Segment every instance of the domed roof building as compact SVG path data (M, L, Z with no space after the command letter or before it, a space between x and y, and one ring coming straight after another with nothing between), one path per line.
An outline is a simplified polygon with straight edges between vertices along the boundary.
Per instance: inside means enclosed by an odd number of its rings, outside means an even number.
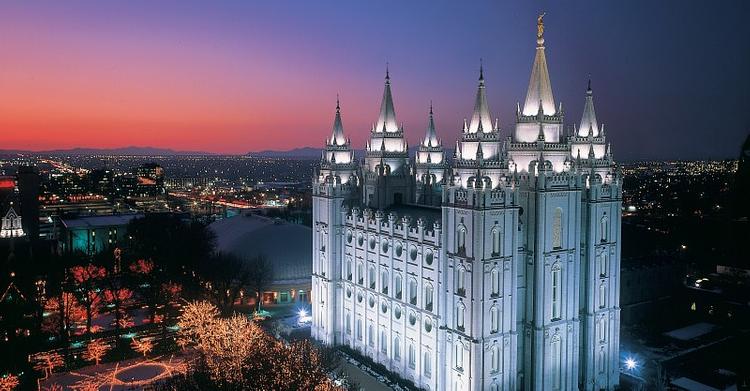
M264 293L264 303L286 303L299 300L308 301L311 283L312 263L312 255L310 251L312 244L312 235L309 227L253 214L246 214L216 221L208 226L216 235L217 251L236 256L243 260L249 261L255 257L262 255L266 257L273 267L273 276L270 290Z

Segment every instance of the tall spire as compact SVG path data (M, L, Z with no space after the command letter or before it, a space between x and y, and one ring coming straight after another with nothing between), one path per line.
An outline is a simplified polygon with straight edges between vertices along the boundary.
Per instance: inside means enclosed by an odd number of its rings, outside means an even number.
M591 80L589 79L585 98L585 102L582 117L578 131L578 136L585 137L591 132L592 136L595 137L599 136L599 129L595 113L593 102L593 92L591 88Z
M425 137L423 141L422 140L422 145L426 147L435 147L439 145L439 142L437 138L434 121L433 110L432 102L430 103L429 120L428 125Z
M395 112L391 90L390 83L390 79L388 65L386 67L385 86L378 120L375 126L375 132L394 132L398 131L398 127L395 116Z
M543 36L544 30L543 17L546 15L543 13L538 16L537 25L537 42L536 53L533 65L525 102L522 115L531 116L537 115L541 109L545 115L553 115L556 113L545 53L544 39Z
M468 129L469 133L475 133L481 130L485 132L489 132L493 130L492 123L492 116L491 116L487 101L483 73L483 65L480 59L480 70L478 88L475 100L474 110L472 116Z
M346 139L344 135L342 122L341 118L339 97L337 93L336 107L336 111L335 118L333 126L332 134L329 140L329 145L342 145L346 144Z

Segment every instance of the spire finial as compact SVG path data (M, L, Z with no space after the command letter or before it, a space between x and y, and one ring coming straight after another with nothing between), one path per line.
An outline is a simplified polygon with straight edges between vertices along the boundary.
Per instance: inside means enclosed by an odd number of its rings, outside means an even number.
M433 113L433 103L431 99L430 102L430 109L429 113L432 117Z
M484 81L483 72L483 60L480 56L480 69L479 82Z
M544 33L544 25L543 18L546 14L546 12L542 12L542 13L538 15L537 22L537 42L539 46L543 45L544 41L543 35Z
M389 64L390 63L386 62L386 80L390 80L389 73Z
M592 92L591 83L591 75L589 72L588 76L587 91L588 92Z
M340 110L340 104L339 95L337 92L336 103L336 109L338 113Z

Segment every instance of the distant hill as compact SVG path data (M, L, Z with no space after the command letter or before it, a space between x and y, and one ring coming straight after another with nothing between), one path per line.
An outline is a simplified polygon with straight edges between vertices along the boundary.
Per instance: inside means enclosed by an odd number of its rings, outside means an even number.
M0 150L0 154L20 154L43 155L69 155L81 156L88 155L125 155L148 156L166 156L189 155L212 155L212 153L197 151L180 151L167 148L128 146L117 148L83 148L61 149L42 151L14 150Z
M305 147L302 148L297 148L283 151L271 150L267 150L255 152L249 152L247 156L260 157L277 158L316 159L321 157L321 148Z

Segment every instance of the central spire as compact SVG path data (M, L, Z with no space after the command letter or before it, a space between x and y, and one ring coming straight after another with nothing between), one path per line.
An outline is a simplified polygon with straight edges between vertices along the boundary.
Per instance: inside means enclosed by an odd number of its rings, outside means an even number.
M537 27L537 46L526 98L522 114L526 116L533 116L538 114L542 110L545 115L554 115L556 112L546 60L543 34L544 30L543 17L546 15L543 13L538 16Z
M391 90L390 83L390 79L388 66L386 67L385 86L380 111L379 117L374 129L375 132L394 132L398 131L398 127L395 116L395 112Z
M474 109L468 129L469 133L475 133L479 131L490 132L493 130L491 116L487 101L483 73L483 65L480 59L479 81L477 93L476 95Z

